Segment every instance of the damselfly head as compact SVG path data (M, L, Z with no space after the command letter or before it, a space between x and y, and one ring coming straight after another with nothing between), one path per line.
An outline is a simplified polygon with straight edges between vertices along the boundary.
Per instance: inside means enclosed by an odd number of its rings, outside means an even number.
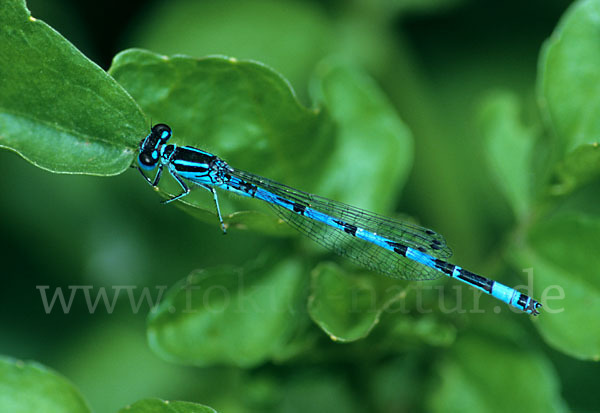
M140 152L138 156L138 163L141 168L146 170L150 170L155 168L159 161L161 146L166 144L172 133L170 126L163 124L158 124L153 126L149 135L140 142Z
M164 124L157 124L153 126L151 130L151 134L155 135L157 137L160 144L165 144L171 136L172 134L171 128L168 125Z

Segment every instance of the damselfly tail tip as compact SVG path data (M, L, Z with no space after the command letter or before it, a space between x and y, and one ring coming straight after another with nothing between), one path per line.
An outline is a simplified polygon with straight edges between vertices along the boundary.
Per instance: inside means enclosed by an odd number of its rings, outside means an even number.
M529 309L528 309L530 313L534 316L536 316L540 314L539 309L543 308L542 307L542 304L532 299L531 298L531 303Z

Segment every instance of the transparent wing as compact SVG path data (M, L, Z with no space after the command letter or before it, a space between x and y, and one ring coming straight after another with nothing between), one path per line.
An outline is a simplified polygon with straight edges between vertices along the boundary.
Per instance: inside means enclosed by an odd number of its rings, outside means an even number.
M303 206L311 208L332 217L404 245L421 251L438 258L449 258L452 253L442 236L433 231L416 225L394 220L342 203L307 193L250 173L233 169L230 174L279 196ZM276 204L268 203L281 218L304 234L325 247L367 268L395 278L421 280L438 278L441 274L437 271L407 258L401 255L351 235L343 231L289 210Z

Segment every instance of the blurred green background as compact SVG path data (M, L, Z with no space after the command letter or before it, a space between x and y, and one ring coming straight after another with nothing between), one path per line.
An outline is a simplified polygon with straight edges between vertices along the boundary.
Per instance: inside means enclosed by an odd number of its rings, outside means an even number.
M301 330L294 357L268 360L244 368L224 361L197 368L165 361L149 349L146 339L147 305L133 312L126 297L118 301L112 314L100 310L90 314L84 301L75 298L71 312L45 314L37 286L64 287L78 285L110 288L115 285L149 287L155 298L160 286L170 286L196 270L226 264L243 267L265 251L289 247L290 243L241 230L222 236L216 226L195 220L179 208L161 206L156 196L133 169L113 178L53 174L40 170L9 151L0 151L1 230L3 242L0 252L5 283L0 293L1 353L18 358L35 360L60 372L75 384L97 412L109 412L146 397L195 401L222 411L482 411L502 411L506 399L529 400L528 411L600 411L596 388L600 373L598 363L569 355L550 339L544 340L527 317L505 311L501 314L430 314L405 320L403 315L385 314L368 339L346 344L335 343L313 323ZM32 15L48 23L106 71L115 53L133 46L169 55L180 53L198 57L215 54L264 62L289 80L302 104L313 107L310 91L317 66L326 57L348 62L372 76L412 133L415 153L409 178L393 208L442 233L455 252L453 262L487 275L504 274L503 282L515 286L523 280L510 274L503 262L504 247L521 218L514 215L486 162L482 128L487 98L508 93L520 102L519 120L526 125L540 124L535 94L540 49L571 2L565 1L370 0L150 1L106 1L98 3L61 0L28 1ZM509 367L516 365L529 372L527 377ZM598 183L592 180L586 190L593 194ZM455 291L446 283L447 295ZM595 330L597 325L579 326Z

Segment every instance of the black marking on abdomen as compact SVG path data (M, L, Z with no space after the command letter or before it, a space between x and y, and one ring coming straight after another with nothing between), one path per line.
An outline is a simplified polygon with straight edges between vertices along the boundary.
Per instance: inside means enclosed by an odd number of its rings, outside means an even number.
M294 212L304 215L306 210L306 206L294 202L293 207Z
M459 275L455 278L458 278L468 282L470 284L480 288L489 293L491 293L493 287L494 281L473 273L467 270L460 268L459 271Z
M520 308L526 308L529 297L527 295L520 293L517 303L522 307Z
M344 221L338 220L334 220L335 223L343 227L343 230L347 233L353 236L355 236L356 235L357 227L351 224L343 222Z
M243 188L241 189L252 197L254 197L256 193L257 189L258 188L254 185L248 182L241 180L240 184L240 188Z
M305 215L306 210L306 206L291 200L278 196L277 195L276 199L283 204L290 206L292 211L303 215Z
M399 243L391 241L386 241L386 243L392 247L394 252L395 252L403 256L406 256L407 249L408 247Z
M277 200L281 202L282 203L292 206L294 206L294 202L282 197L277 196Z
M356 235L357 227L351 224L345 224L344 229L345 232L353 236L355 236Z
M456 267L455 265L439 259L435 259L434 262L436 269L437 269L445 274L451 277Z

